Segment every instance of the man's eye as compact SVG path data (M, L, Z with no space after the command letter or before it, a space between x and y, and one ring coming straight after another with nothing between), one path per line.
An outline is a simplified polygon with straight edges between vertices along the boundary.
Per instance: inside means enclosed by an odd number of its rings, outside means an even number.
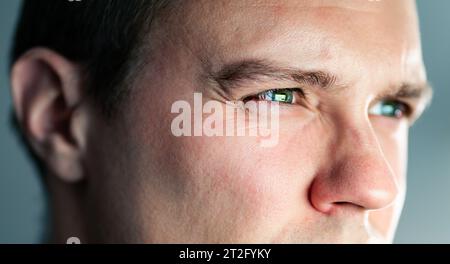
M404 117L408 117L410 114L410 108L407 104L394 100L386 101L381 101L375 105L370 109L370 114L374 115L387 116L385 117L400 119Z
M299 88L287 88L283 89L274 89L266 91L250 97L246 98L247 102L249 100L255 100L266 101L282 103L289 104L295 104L299 100L299 96L304 98L304 94L303 91Z

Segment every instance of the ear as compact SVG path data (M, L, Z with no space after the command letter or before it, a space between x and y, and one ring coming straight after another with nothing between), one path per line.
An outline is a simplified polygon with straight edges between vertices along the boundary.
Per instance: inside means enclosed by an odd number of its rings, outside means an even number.
M18 121L32 148L45 164L50 173L54 174L62 180L68 182L76 182L83 178L82 156L85 133L79 131L84 131L82 119L77 114L81 104L82 97L82 76L80 67L74 63L69 61L55 52L44 48L33 48L15 62L11 74L13 103Z

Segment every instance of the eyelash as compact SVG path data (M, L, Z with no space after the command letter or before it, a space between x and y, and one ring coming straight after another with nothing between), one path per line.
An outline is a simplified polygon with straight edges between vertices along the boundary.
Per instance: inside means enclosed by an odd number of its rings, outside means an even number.
M279 92L277 93L284 92L292 92L294 98L296 94L297 95L300 96L300 99L307 99L306 94L304 90L298 87L294 87L296 88L276 88L268 90L255 94L248 96L247 96L242 100L245 102L253 100L264 100L260 98L263 94L270 93ZM297 103L293 103L279 102L281 104L292 105Z
M391 118L400 119L404 118L409 119L413 116L413 107L409 104L401 100L389 98L388 99L384 99L379 101L379 102L383 102L387 105L391 105L393 104L401 106L402 115L400 116L390 116Z
M413 114L413 108L407 103L403 101L397 99L391 98L387 98L385 99L379 100L377 104L384 103L385 105L384 107L388 106L393 107L393 105L397 107L401 108L401 116L392 115L384 114L381 115L390 118L400 119L405 118L409 119ZM294 99L295 95L299 95L301 100L306 100L307 97L305 91L302 89L297 87L295 88L286 88L272 89L248 96L247 96L242 100L245 102L253 100L265 100L261 96L265 94L270 93L269 94L277 92L292 92L292 99ZM289 105L294 105L299 103L297 102L288 103L286 102L279 102L280 104ZM398 109L395 109L394 112L395 113ZM384 109L379 109L382 110Z

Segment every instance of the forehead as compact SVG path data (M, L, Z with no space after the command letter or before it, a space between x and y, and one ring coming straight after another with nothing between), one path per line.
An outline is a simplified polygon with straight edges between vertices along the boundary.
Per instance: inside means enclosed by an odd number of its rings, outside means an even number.
M337 0L316 0L312 1L292 0L273 1L269 0L237 0L217 1L202 0L188 2L178 16L176 33L177 37L184 36L184 42L194 54L208 58L212 67L216 64L226 63L251 58L265 58L291 66L296 66L311 70L326 66L331 70L341 71L352 68L355 75L367 73L355 72L355 68L360 70L369 68L373 71L382 71L387 67L398 70L396 76L413 76L424 79L418 27L414 1L404 0L395 1Z

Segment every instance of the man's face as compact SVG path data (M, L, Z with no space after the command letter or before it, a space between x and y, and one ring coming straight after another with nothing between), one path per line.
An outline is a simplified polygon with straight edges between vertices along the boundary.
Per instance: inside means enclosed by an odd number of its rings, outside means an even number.
M103 122L101 116L91 123L86 160L88 178L87 205L91 231L102 241L139 242L266 243L340 243L391 242L402 206L406 187L407 134L410 124L421 112L424 104L419 89L426 81L421 55L414 1L265 1L247 0L243 1L190 1L168 18L156 22L149 41L152 46L146 67L133 84L132 92L119 116L111 123ZM294 88L295 102L280 104L278 144L270 148L262 147L259 137L206 137L175 137L171 130L171 122L178 115L171 113L172 103L182 99L192 104L195 92L202 93L203 101L216 100L225 105L227 100L256 100L253 95L272 89ZM278 78L295 73L304 78ZM226 72L219 80L210 77ZM300 88L306 96L299 96Z

